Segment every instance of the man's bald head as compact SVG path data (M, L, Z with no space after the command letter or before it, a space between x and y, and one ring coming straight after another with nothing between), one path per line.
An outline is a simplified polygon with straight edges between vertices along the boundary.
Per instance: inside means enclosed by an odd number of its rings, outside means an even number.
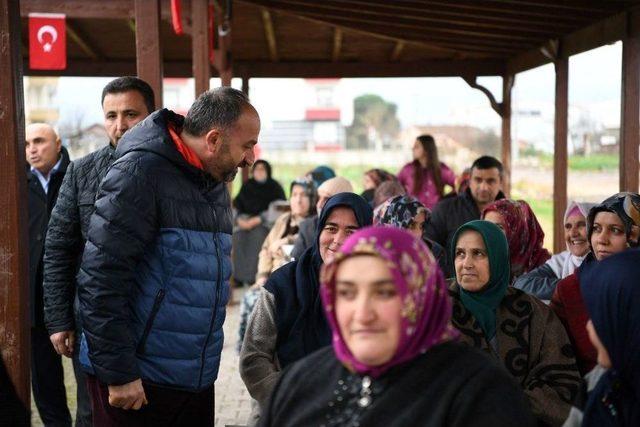
M46 176L56 164L60 156L61 147L61 143L60 139L53 128L49 124L43 123L34 123L27 126L25 130L25 140L26 157L29 164Z

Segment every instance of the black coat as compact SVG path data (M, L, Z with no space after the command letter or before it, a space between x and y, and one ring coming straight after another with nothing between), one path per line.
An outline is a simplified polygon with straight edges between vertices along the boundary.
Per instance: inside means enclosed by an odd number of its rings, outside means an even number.
M94 204L99 184L115 159L115 148L109 145L69 164L57 202L52 212L45 246L44 265L44 308L46 325L50 334L75 329L74 311L73 307L76 293L76 276L82 255L90 217L94 210Z
M450 256L451 252L450 246L453 236L458 228L469 221L480 219L481 214L470 192L470 188L457 196L442 198L433 209L430 217L426 225L425 236L439 244L444 248L447 256L447 264L450 270L453 269L453 261ZM496 200L504 198L504 194L499 192ZM445 276L450 277L453 271L450 271Z
M59 191L66 171L69 164L69 156L67 150L62 146L61 155L61 163L57 171L52 171L47 194L43 188L38 178L27 165L28 193L29 231L29 258L30 308L31 322L32 326L44 326L43 303L43 257L45 242L50 215L58 197Z
M458 343L448 342L434 347L411 361L394 367L371 382L370 404L363 409L358 403L362 396L362 377L349 371L337 360L331 347L324 348L295 363L284 371L260 420L260 426L353 426L387 426L391 427L418 426L432 427L449 426L479 426L523 427L535 425L525 397L519 386L502 367L481 352Z

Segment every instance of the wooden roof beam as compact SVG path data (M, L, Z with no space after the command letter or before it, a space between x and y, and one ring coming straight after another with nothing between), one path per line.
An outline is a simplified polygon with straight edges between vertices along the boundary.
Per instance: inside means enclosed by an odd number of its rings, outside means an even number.
M304 16L313 18L326 23L348 27L354 24L374 25L413 33L458 36L480 37L492 40L501 40L507 42L519 41L526 42L534 41L541 38L554 36L559 34L557 29L552 31L539 32L527 32L519 27L512 29L483 29L473 25L456 25L426 26L424 22L411 18L403 18L395 16L370 16L364 8L362 12L350 12L322 9L320 4L311 6L298 4L291 4L287 1L279 0L250 0L251 3L268 7L272 10L287 12L300 17Z
M577 9L566 15L559 14L557 10L552 9L550 4L548 7L535 6L519 3L517 7L504 4L501 0L485 0L481 2L474 0L429 0L427 7L423 1L404 1L400 4L392 3L387 0L366 0L366 4L385 5L383 4L393 5L393 7L417 13L422 13L434 7L442 7L448 10L465 10L476 14L485 13L490 13L499 16L530 17L535 17L559 19L572 22L583 22L587 20L593 19L593 12ZM343 0L347 3L361 4L364 0ZM617 9L611 9L614 14Z
M333 44L332 57L332 62L339 62L340 54L342 46L343 33L341 27L335 27L334 30Z
M503 75L505 70L504 60L466 59L442 59L436 60L391 62L281 62L269 62L235 61L233 67L235 77L313 78L332 77L437 77L460 76L464 73L476 76L490 76ZM34 76L92 76L136 75L136 62L133 58L127 61L105 60L100 61L71 59L69 58L67 69L58 71L42 71L25 69L25 75ZM165 61L163 67L164 77L192 77L192 61ZM28 66L28 58L24 58L24 64ZM216 69L212 76L220 75Z
M86 40L86 36L77 28L73 22L66 20L66 31L69 37L91 58L95 60L101 59L103 55L93 46L90 45Z
M266 8L261 8L261 13L263 24L265 36L267 43L269 52L269 56L272 62L278 62L278 56L276 40L275 33L270 11Z
M499 116L504 117L504 113L503 104L496 101L496 99L492 92L484 86L477 83L477 78L478 77L474 76L467 75L462 77L468 85L472 88L479 90L486 95L490 102L492 108Z
M398 60L404 48L405 44L405 42L401 40L399 40L395 44L390 56L389 61L394 62Z
M624 38L627 33L628 17L628 13L626 12L611 16L594 24L576 31L558 40L562 47L561 58L566 58L604 45L613 43ZM547 41L542 45L517 56L508 61L507 67L509 74L514 74L544 65L551 62L552 60L547 53L547 47L551 41Z
M403 9L401 3L391 3L387 5L370 4L369 2L355 2L360 4L336 0L324 0L313 5L314 9L319 12L324 11L336 13L347 16L364 16L381 19L387 22L392 15L394 21L400 20L411 22L420 27L428 25L443 25L456 28L464 28L469 29L484 28L500 30L512 30L525 31L540 34L546 34L575 29L576 25L565 21L551 20L547 18L527 19L522 17L502 19L496 18L492 13L481 17L477 14L462 11L457 13L444 8L439 10L432 6L424 7L420 10L409 12ZM274 6L279 4L286 5L292 8L297 7L301 4L300 0L279 0Z

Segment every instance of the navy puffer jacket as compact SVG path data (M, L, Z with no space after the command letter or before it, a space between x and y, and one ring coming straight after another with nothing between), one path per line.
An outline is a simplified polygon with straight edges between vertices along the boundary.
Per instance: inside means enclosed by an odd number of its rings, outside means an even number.
M118 145L116 153L118 158L102 181L89 227L83 258L78 278L80 307L90 362L98 379L107 384L124 384L139 378L155 384L196 391L209 387L217 377L223 341L223 325L229 288L232 221L229 195L225 184L187 163L177 150L167 131L167 123L172 122L180 129L184 118L165 109L154 113L126 133Z

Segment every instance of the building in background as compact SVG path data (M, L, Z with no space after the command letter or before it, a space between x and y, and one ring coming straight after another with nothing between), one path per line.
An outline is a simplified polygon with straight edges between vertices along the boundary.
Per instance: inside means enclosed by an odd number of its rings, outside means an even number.
M58 77L24 77L24 84L25 119L27 124L39 122L44 122L56 127L59 120L59 111L57 101Z
M340 79L305 79L304 91L303 95L306 103L303 120L274 120L269 127L263 129L260 136L260 145L265 152L282 151L338 152L343 150L345 146L345 129L341 122L341 111L337 101L337 92Z

